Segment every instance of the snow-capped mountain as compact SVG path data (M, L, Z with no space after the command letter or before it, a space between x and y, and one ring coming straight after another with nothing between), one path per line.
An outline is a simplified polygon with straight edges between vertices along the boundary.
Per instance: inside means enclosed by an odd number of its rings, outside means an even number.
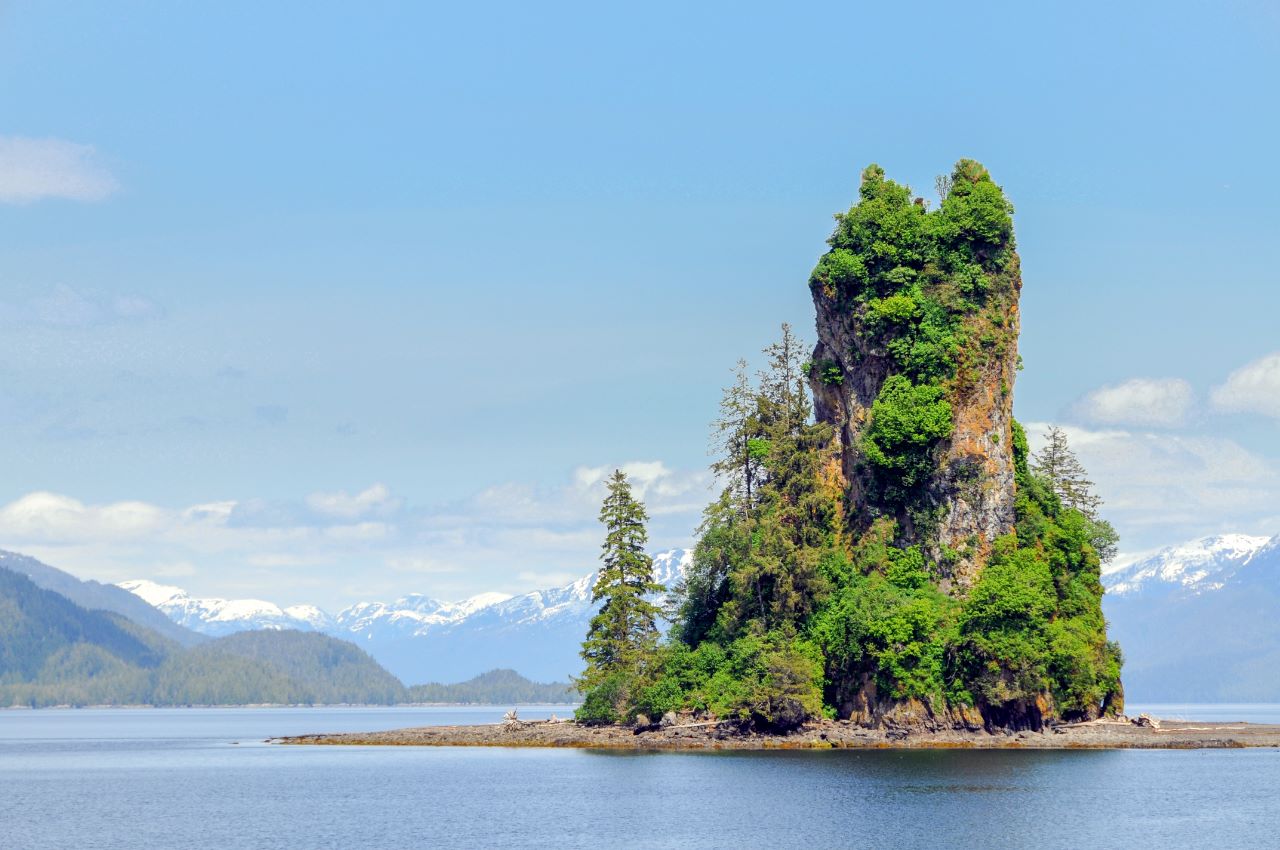
M1218 701L1280 702L1280 536L1271 538L1232 534L1191 540L1109 569L1102 579L1109 590L1103 600L1112 638L1120 643L1126 659L1123 676L1129 698L1135 702ZM445 602L414 594L391 602L361 602L331 616L307 605L283 609L263 601L192 599L178 589L145 581L122 584L188 628L214 635L254 628L308 628L356 642L406 683L461 681L491 668L511 667L539 681L562 680L582 670L578 650L594 608L590 599L595 573L562 586L518 595L483 594L458 602ZM675 550L655 555L654 578L669 587L677 582L691 562L691 551Z
M119 582L118 586L133 593L161 611L178 624L198 632L212 636L221 636L241 631L265 629L296 629L306 631L325 631L332 626L332 618L315 606L301 605L284 608L263 600L249 599L231 600L216 598L193 598L180 588L144 580Z
M505 601L511 598L509 594L483 593L458 602L445 602L418 594L412 594L389 603L373 602L358 603L343 610L332 619L331 629L336 632L343 631L366 636L375 631L384 630L412 635L426 635L434 628L456 624L480 610Z
M1164 549L1150 556L1108 571L1102 580L1108 589L1102 603L1110 624L1109 635L1120 644L1126 661L1122 675L1128 697L1136 702L1280 702L1280 539L1232 534L1198 539Z
M1280 536L1273 538L1235 534L1226 534L1197 539L1183 544L1167 547L1148 557L1105 571L1103 580L1109 594L1126 595L1155 592L1164 593L1178 591L1195 594L1221 589L1262 554L1265 561L1265 551L1280 546Z
M263 600L194 599L180 588L142 580L122 582L119 586L138 595L180 624L200 633L218 635L263 628L317 631L358 643L381 663L407 683L462 680L494 667L512 667L537 680L561 680L580 671L578 648L594 608L590 597L596 574L592 573L561 587L539 590L515 596L486 592L458 602L446 602L415 593L390 602L358 602L333 616L312 606L281 607ZM672 588L691 562L692 552L679 548L654 555L654 580Z

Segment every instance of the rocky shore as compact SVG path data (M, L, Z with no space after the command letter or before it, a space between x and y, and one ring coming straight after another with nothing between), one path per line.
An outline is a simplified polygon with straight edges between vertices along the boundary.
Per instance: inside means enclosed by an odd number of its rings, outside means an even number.
M1280 725L1239 723L1212 723L1142 719L1119 718L1056 726L1042 731L998 732L958 729L867 728L849 722L827 721L813 722L787 734L771 734L741 729L737 724L715 721L654 724L642 727L585 726L569 721L508 721L500 724L420 727L368 733L317 734L272 739L272 743L293 745L549 747L643 750L749 750L873 748L1170 749L1280 747Z

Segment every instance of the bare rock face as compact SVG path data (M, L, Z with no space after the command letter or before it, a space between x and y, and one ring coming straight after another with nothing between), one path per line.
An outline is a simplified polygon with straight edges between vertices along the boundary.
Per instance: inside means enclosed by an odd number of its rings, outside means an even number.
M943 588L961 589L970 585L989 556L994 539L1013 531L1015 516L1015 472L1013 454L1013 389L1018 360L1017 347L1021 277L1010 228L1003 242L959 247L978 259L965 268L982 280L981 296L956 297L953 271L941 271L923 248L915 260L880 275L909 281L910 298L944 305L960 341L946 375L933 379L951 405L952 432L929 449L933 468L911 507L887 502L878 493L862 439L871 418L872 407L890 375L905 373L901 349L893 344L912 330L889 327L877 315L877 305L899 293L882 283L845 284L820 263L811 280L818 340L809 377L818 419L834 427L847 485L846 506L854 529L866 528L879 516L896 521L896 539L903 544L919 543L941 572ZM874 228L878 222L853 221L859 207L840 217L830 255L844 250L872 269L879 242L860 248L870 238L854 228ZM862 205L882 204L884 192L866 184L884 174L873 166L864 176ZM976 162L972 183L987 182L1003 204L1003 196ZM948 214L946 202L938 213L920 213L921 219ZM930 218L921 230L941 229ZM954 179L966 180L963 161Z

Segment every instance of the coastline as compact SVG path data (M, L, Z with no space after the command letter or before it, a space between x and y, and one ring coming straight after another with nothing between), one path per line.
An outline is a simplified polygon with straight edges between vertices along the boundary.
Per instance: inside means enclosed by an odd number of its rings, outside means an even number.
M870 749L893 748L930 749L1195 749L1280 748L1280 724L1231 723L1187 721L1156 721L1148 725L1125 719L1110 719L1047 728L1042 731L998 732L958 729L869 728L842 721L814 721L787 735L742 731L735 724L709 722L635 728L620 726L583 726L571 721L526 721L481 725L417 727L366 733L313 734L269 739L269 743L290 745L355 746L510 747L526 747L637 750L689 750Z
M366 708L391 709L414 708L502 708L511 703L442 702L412 702L408 703L304 703L164 704L139 703L135 704L111 703L77 705L64 704L41 706L18 705L0 706L0 711L55 711L117 709L139 710L144 709L302 709ZM522 708L576 708L576 704L551 702L517 703Z

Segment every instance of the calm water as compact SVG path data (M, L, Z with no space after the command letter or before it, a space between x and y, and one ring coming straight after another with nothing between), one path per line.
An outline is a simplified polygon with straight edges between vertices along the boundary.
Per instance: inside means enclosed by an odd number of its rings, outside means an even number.
M0 711L0 848L351 848L364 847L595 848L881 848L1275 847L1280 840L1280 750L1125 752L1000 751L626 754L568 750L277 747L260 743L267 736L305 732L365 730L434 723L496 722L504 709L303 709ZM1280 707L1132 706L1156 715L1280 722ZM526 709L521 716L545 715L550 709Z

